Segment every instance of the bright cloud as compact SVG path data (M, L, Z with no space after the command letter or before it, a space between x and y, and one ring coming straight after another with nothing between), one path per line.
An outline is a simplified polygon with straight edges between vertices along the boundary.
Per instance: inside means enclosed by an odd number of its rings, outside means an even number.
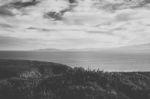
M25 49L37 49L46 48L69 49L74 49L95 48L105 48L125 46L139 44L150 43L150 22L149 15L150 17L149 2L146 0L134 0L130 1L126 0L75 0L72 4L67 0L4 0L0 0L1 5L0 6L0 36L1 38L5 37L5 39L0 39L5 41L0 49L19 49L19 47ZM6 43L7 39L13 42L10 47L10 44ZM14 43L19 41L23 43ZM32 47L33 43L36 47Z

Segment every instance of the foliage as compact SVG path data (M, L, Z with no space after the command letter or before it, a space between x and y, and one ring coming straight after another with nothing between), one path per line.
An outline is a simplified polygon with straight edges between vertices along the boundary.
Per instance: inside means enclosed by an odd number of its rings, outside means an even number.
M19 72L15 73L19 75L13 75L11 78L10 76L6 77L2 77L0 81L0 99L150 99L150 73L139 72L121 73L107 72L92 70L85 70L82 68L71 68L60 64L48 63L40 63L30 62L32 63L31 69L25 69L18 74L18 73ZM13 65L14 63L8 63ZM3 67L0 70L3 71ZM27 62L23 62L23 64L25 63ZM15 64L18 65L16 62ZM21 65L20 62L19 65ZM5 70L6 71L6 67Z

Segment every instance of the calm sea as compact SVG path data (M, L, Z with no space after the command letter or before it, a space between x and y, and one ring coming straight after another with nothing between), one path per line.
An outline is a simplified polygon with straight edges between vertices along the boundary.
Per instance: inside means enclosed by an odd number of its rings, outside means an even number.
M150 71L150 54L135 54L119 53L115 53L97 52L0 52L0 59L17 59L32 60L36 60L54 62L64 64L74 67L76 66L78 67L82 67L92 69L97 69L107 71Z

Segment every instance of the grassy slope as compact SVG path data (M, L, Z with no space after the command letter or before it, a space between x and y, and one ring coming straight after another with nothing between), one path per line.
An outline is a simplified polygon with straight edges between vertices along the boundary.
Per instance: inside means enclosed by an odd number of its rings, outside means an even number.
M0 60L0 79L5 78L7 78L17 76L21 74L22 73L29 71L35 70L43 74L44 73L49 73L53 74L53 73L55 74L63 72L70 67L68 67L68 66L56 63L48 62L33 61L25 60Z
M71 68L67 66L55 63L45 62L34 61L20 60L0 60L0 99L55 99L150 99L150 73L148 72L141 72L119 73L110 73L99 71L95 71L85 70L82 68Z

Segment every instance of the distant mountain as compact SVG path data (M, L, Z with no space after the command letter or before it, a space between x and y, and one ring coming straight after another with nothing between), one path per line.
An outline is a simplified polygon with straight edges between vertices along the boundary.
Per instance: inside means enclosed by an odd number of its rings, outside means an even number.
M51 52L60 51L64 51L60 49L51 48L47 48L45 49L39 49L35 51L44 52Z
M92 48L78 49L62 49L48 48L44 49L30 50L25 51L24 49L24 51L22 50L18 51L20 50L8 50L4 51L6 50L1 50L0 52L34 52L32 51L37 52L86 52L90 51L95 52L106 52L110 53L108 52L113 53L113 52L116 53L150 53L150 43L146 44L142 44L136 45L125 46L113 48Z

